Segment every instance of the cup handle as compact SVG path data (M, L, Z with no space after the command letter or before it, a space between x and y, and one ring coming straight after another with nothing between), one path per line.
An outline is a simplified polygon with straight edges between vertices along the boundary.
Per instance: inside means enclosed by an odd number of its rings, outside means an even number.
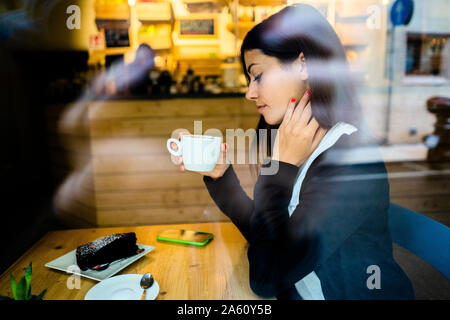
M168 150L172 155L177 156L181 156L181 145L179 140L172 138L171 138L167 140L167 144L166 145ZM171 148L170 145L172 142L176 144L178 148L178 150L176 151Z

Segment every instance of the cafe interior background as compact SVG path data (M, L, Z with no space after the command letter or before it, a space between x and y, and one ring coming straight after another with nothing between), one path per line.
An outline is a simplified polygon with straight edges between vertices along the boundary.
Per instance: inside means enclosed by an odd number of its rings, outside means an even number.
M202 121L202 131L216 127L225 134L225 128L256 128L258 116L253 102L245 100L246 83L239 60L239 50L243 37L254 25L286 6L298 2L307 3L317 7L335 29L343 44L352 70L358 81L358 91L365 118L374 136L373 145L380 147L389 173L391 201L450 226L449 134L437 119L445 122L448 116L450 84L450 0L414 0L414 12L409 24L393 27L389 15L393 1L385 0L163 0L159 1L119 0L5 0L0 3L1 116L2 152L1 162L2 208L2 256L0 270L4 270L47 231L54 229L229 221L211 199L199 174L181 172L166 149L166 140L179 128L194 130L194 121ZM137 49L142 44L148 44L155 52L154 68L149 70L150 84L146 92L132 92L121 80L125 67L134 63ZM234 165L245 192L252 198L254 180L246 165ZM370 161L370 146L358 153L354 161Z

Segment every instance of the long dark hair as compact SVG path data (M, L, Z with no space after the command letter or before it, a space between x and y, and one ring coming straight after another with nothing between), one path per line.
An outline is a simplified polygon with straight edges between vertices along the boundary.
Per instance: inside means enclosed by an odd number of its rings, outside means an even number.
M296 4L285 8L253 27L244 38L241 48L241 61L244 73L249 83L250 78L247 72L243 53L248 50L259 49L266 55L275 57L283 64L288 64L294 62L302 51L305 58L308 72L308 80L312 93L310 100L312 108L313 117L317 120L321 127L328 129L340 121L346 122L360 127L362 119L360 108L343 46L333 28L317 9L309 5L303 4ZM272 147L270 143L271 139L270 129L277 129L279 125L268 125L261 115L256 131L256 138L252 142L251 153L256 147L258 156L260 152L260 134L259 129L267 129L267 155L262 155L270 157ZM258 165L252 165L253 170L258 172Z

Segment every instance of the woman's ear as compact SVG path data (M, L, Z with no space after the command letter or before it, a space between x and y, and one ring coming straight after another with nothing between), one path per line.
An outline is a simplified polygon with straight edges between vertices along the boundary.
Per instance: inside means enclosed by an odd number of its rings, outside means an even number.
M308 74L307 69L306 60L304 56L303 52L301 52L295 62L298 68L298 70L300 77L301 80L307 80L308 78Z

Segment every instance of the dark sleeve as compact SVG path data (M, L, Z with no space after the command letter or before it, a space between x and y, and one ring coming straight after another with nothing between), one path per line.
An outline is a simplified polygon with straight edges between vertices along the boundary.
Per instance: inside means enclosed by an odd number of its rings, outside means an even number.
M204 182L210 195L218 207L225 213L241 232L248 242L249 240L249 228L250 218L253 211L253 200L250 199L241 186L239 180L234 171L232 165L230 165L221 178L213 179L207 175L203 177Z
M255 186L255 209L250 221L250 243L248 254L250 269L250 285L253 291L264 298L276 296L289 289L299 280L314 270L318 269L368 218L378 214L384 219L383 215L389 203L388 188L386 178L371 179L357 173L351 168L338 168L313 170L309 169L302 186L298 205L289 218L288 208L298 168L280 161L278 173L274 175L260 176Z
M249 242L248 256L250 269L250 286L255 293L263 297L274 297L288 290L299 280L320 266L356 229L365 220L367 215L377 210L377 206L384 206L385 202L379 203L376 194L377 184L364 182L360 179L355 181L345 179L350 172L343 170L323 170L322 175L326 178L311 179L311 176L321 175L310 168L302 184L299 204L290 217L288 209L299 168L293 164L272 161L262 166L278 167L278 171L271 175L260 175L255 186L253 202L245 196L233 171L227 171L222 178L215 180L204 178L211 195L218 206L237 226Z
M277 173L270 175L260 175L255 186L254 195L255 207L250 223L250 244L248 252L248 256L250 267L250 286L255 293L263 297L271 297L276 296L289 289L300 279L312 271L317 260L317 252L318 240L316 232L307 224L306 213L300 210L301 206L297 206L290 218L288 206L292 196L292 192L297 178L299 167L285 162L278 162L278 169ZM277 166L273 160L268 164L262 166Z
M301 223L301 213L296 215L296 219L289 219L288 206L299 169L299 167L288 163L273 160L262 167L274 167L279 169L275 174L259 176L254 190L254 201L248 198L240 184L231 165L222 177L215 180L206 176L203 179L212 198L223 213L225 213L238 228L249 242L248 256L250 268L250 286L255 293L264 297L273 297L291 287L299 278L310 272L313 268L315 260L309 257L315 255L317 240L307 236L302 227L306 227L306 223Z

